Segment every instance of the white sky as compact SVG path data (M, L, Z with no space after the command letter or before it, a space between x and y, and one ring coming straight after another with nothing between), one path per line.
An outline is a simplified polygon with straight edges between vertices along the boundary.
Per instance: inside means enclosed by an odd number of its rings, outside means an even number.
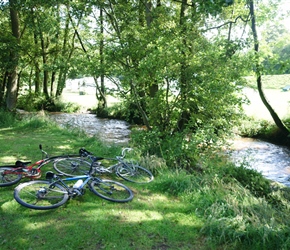
M282 12L286 15L288 16L284 19L284 21L283 22L286 27L288 27L289 31L290 29L290 0L285 0L280 4L280 8ZM288 11L288 15L287 13Z

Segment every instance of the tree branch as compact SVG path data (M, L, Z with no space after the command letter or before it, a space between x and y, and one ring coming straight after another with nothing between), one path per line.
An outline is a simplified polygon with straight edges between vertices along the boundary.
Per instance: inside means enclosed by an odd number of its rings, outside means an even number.
M207 29L203 30L203 32L204 32L214 29L218 29L224 26L231 24L237 23L238 19L240 19L244 22L246 22L250 21L250 13L247 18L248 19L245 19L241 16L236 17L234 21L229 21L217 26L211 27Z

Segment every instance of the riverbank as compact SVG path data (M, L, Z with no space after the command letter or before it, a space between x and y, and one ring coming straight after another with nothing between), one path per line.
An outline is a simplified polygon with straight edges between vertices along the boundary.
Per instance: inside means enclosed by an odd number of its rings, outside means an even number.
M98 249L124 249L128 250L145 249L173 249L188 250L197 249L201 250L216 249L290 249L289 233L290 227L289 193L285 188L271 187L270 183L259 174L246 169L242 166L237 167L229 163L213 152L209 155L203 155L203 160L200 171L189 173L177 168L173 170L167 169L161 159L151 156L145 162L154 173L156 179L148 185L139 186L135 184L125 183L134 191L134 198L132 202L123 204L109 202L96 197L88 190L83 197L70 200L66 205L51 211L40 211L25 209L13 200L13 187L1 188L0 205L2 224L0 231L1 249L37 249L41 250L60 249L66 249L70 250L84 248L89 250ZM41 155L38 148L38 144L42 144L44 150L53 155L77 152L79 148L85 145L86 149L99 155L112 156L120 152L120 148L104 145L95 138L89 137L77 130L69 128L58 128L43 117L39 119L34 117L30 120L13 123L0 127L0 161L4 164L13 162L17 159L34 161L40 159ZM52 166L46 166L42 172L52 170ZM70 244L64 244L64 240Z

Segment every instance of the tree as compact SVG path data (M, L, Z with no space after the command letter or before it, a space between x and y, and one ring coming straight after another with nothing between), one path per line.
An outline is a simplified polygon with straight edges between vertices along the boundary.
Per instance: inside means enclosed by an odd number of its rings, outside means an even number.
M257 86L260 97L263 103L268 110L277 126L282 132L285 136L289 136L289 130L279 117L267 100L263 91L262 84L262 72L259 53L259 41L256 26L256 21L254 5L254 1L250 0L249 2L249 6L251 17L251 27L253 35L254 43L254 47L255 55L254 59L255 65L255 71L257 79Z
M290 37L290 33L288 29L282 24L278 24L274 22L270 22L272 23L268 23L262 33L262 38L260 42L260 52L264 59L262 63L263 69L264 74L290 74L290 69L289 67L290 63L290 47L289 43Z
M13 0L9 0L10 12L10 18L12 34L14 39L15 49L10 51L10 60L11 64L9 70L8 68L7 77L8 75L7 82L7 92L6 103L8 110L14 110L16 107L18 93L17 72L19 57L19 50L17 45L19 44L20 34L19 20L18 13L16 6L17 1Z

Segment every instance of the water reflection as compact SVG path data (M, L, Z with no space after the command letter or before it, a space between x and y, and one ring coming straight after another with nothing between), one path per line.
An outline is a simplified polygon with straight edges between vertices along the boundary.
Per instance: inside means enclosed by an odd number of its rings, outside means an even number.
M50 117L59 124L63 126L70 126L82 129L84 131L91 136L96 136L106 143L128 144L130 132L129 125L127 122L121 120L109 119L104 119L98 118L93 114L82 113L78 114L74 113L75 114L59 113L51 113Z
M232 141L232 147L233 151L231 152L233 159L237 162L241 162L245 161L249 163L249 167L255 169L263 174L267 178L274 181L290 186L289 175L290 177L290 151L287 147L281 146L266 142L258 140L247 138L239 138Z

